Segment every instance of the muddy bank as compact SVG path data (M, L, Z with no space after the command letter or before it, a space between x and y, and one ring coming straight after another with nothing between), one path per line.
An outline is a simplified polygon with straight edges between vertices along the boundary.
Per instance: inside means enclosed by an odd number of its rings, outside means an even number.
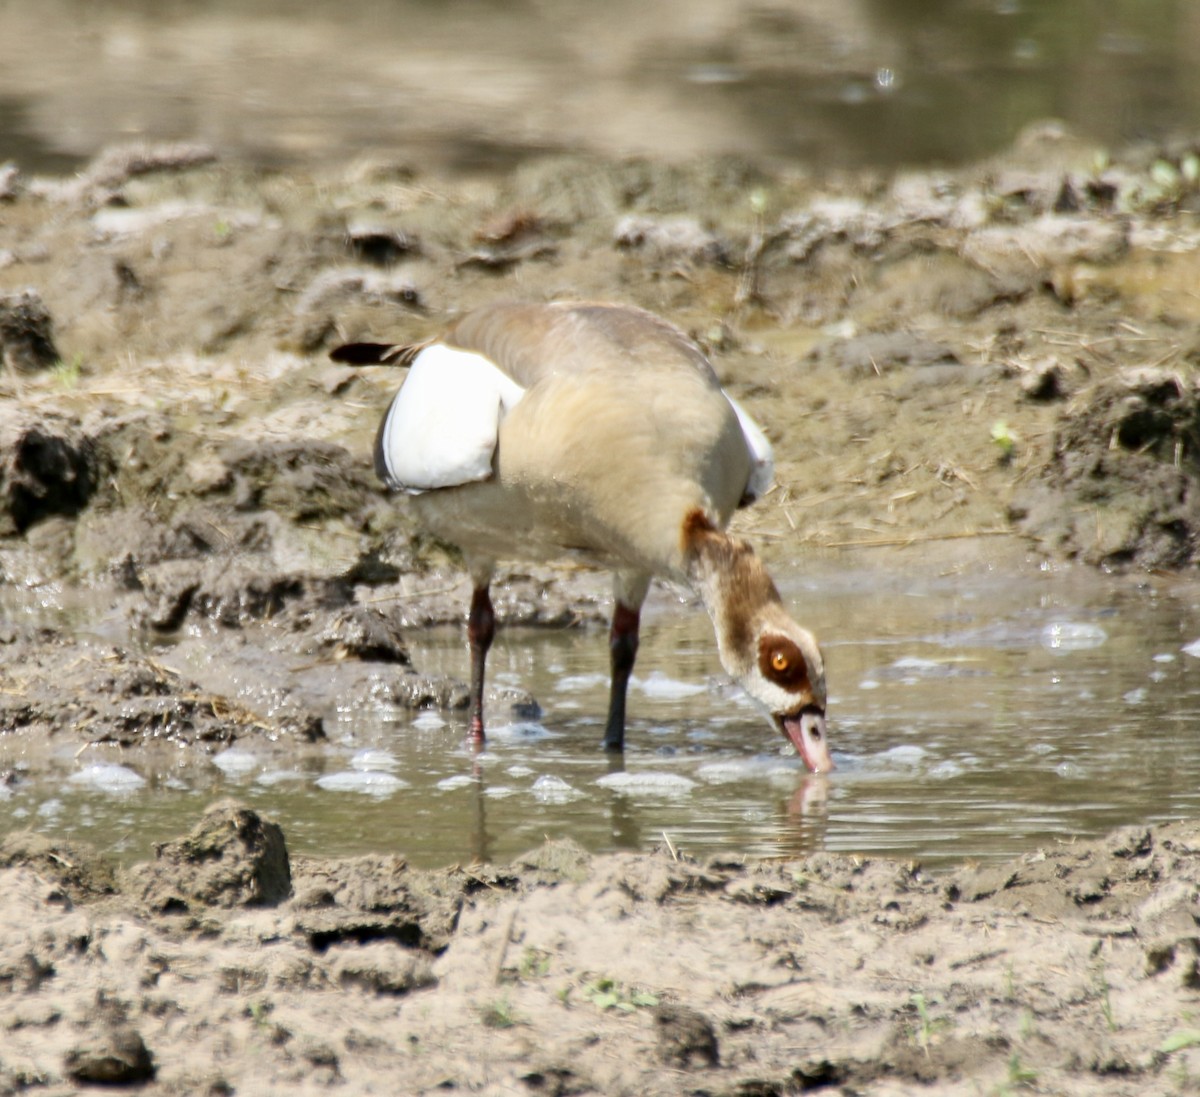
M550 843L509 864L418 873L393 854L338 861L289 859L280 828L232 802L214 805L189 834L163 843L154 861L119 870L90 851L14 833L0 847L5 936L0 952L0 1016L7 1034L0 1062L4 1091L73 1092L77 1084L138 1084L140 1092L409 1092L670 1094L903 1093L918 1085L940 1092L1047 1092L1082 1095L1188 1091L1200 1069L1200 1037L1193 1016L1200 987L1200 832L1194 824L1125 829L1102 841L1045 849L1010 863L931 876L914 865L825 855L778 864L674 859L671 853L593 857L570 843Z
M328 347L352 338L420 339L459 311L495 297L596 297L631 301L671 316L707 347L723 380L766 429L778 451L778 487L738 521L781 575L800 571L809 548L1000 537L1106 568L1193 570L1197 557L1196 268L1200 165L1189 143L1108 154L1043 125L998 159L955 172L817 177L730 158L683 164L551 157L500 177L443 179L382 158L312 175L253 172L193 145L117 149L72 179L0 175L0 731L23 751L0 791L24 781L55 752L81 756L90 781L129 781L121 761L135 745L211 755L242 742L293 760L326 745L326 717L338 705L392 714L431 707L461 720L463 683L412 664L412 630L460 621L469 592L452 550L425 537L371 475L370 440L398 375L329 364ZM782 864L691 861L547 847L514 864L414 872L393 849L349 862L286 858L286 835L252 814L224 807L194 834L168 840L153 863L119 868L37 836L6 838L0 1087L65 1092L92 1082L142 1083L148 1093L342 1087L348 1092L472 1088L483 1092L775 1094L819 1087L898 1094L921 1082L956 1090L1126 1094L1194 1084L1198 839L1193 825L1134 831L935 879L912 866L824 855ZM602 629L610 605L607 578L574 568L515 566L495 593L502 622ZM535 713L538 700L509 687L490 706Z

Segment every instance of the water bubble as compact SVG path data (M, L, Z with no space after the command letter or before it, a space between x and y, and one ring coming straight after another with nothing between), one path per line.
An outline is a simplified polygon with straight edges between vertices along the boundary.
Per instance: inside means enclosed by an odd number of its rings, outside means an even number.
M439 780L436 787L440 790L445 791L451 791L461 788L470 786L476 783L476 779L468 774L457 774Z
M127 794L137 790L145 785L145 779L134 771L124 766L116 764L90 764L68 778L72 784L111 794Z
M1077 651L1093 649L1102 646L1108 639L1106 631L1100 626L1089 623L1061 622L1052 622L1043 629L1041 635L1041 644L1049 650L1068 651Z
M316 782L319 787L327 791L338 792L349 792L381 797L388 796L401 789L408 787L406 782L389 773L372 771L342 771L320 777Z
M399 760L388 751L367 748L356 752L351 758L349 763L352 769L362 772L373 772L390 771L399 767Z
M534 796L541 802L545 804L562 804L581 797L583 794L561 778L554 775L543 775L537 779L532 788Z
M923 748L914 744L907 744L893 747L879 754L876 760L885 764L915 767L926 757L927 751Z
M706 686L673 679L659 671L654 671L644 679L634 679L633 684L647 696L665 700L677 700L706 691Z
M550 732L542 724L532 721L524 721L514 723L487 727L488 740L493 743L502 742L522 742L537 741L557 737L557 733Z
M608 789L627 795L662 795L671 796L689 794L696 786L696 781L678 774L656 771L646 771L637 773L622 772L609 774L597 779L596 784Z
M212 763L229 777L234 778L246 776L258 767L259 762L256 756L250 752L234 747L225 750L212 757Z

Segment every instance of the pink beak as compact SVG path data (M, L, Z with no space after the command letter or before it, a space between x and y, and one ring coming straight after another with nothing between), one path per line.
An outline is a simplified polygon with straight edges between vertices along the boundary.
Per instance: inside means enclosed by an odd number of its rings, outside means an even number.
M824 712L814 706L808 706L797 713L778 716L777 720L783 733L793 744L809 770L814 773L828 773L835 768L827 745Z

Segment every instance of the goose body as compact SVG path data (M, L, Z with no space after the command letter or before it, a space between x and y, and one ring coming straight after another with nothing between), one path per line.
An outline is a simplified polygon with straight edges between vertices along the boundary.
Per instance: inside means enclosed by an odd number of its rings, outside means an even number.
M483 738L483 671L495 624L488 590L498 560L553 559L574 554L613 571L615 603L610 641L613 677L604 746L617 751L623 746L626 689L636 655L639 611L654 575L672 579L696 589L713 619L723 665L767 711L813 771L832 769L824 732L825 683L821 655L814 638L789 617L770 578L748 544L723 532L734 510L766 491L773 475L770 445L760 429L723 390L701 349L675 327L643 310L618 305L557 303L545 305L498 304L465 315L439 339L415 346L348 345L333 352L335 360L408 364L411 370L380 424L375 450L376 471L389 486L410 494L420 522L462 551L475 588L467 624L472 656L472 730Z

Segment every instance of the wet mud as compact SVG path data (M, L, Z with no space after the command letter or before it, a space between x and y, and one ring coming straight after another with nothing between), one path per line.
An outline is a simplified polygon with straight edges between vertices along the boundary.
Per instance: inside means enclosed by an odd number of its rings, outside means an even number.
M734 1094L948 1092L1102 1094L1188 1092L1200 1067L1200 1038L1192 1018L1199 985L1200 833L1194 824L1126 828L1101 841L1045 849L1008 863L930 876L916 866L826 854L780 864L725 857L699 864L671 853L593 856L570 842L549 843L507 865L416 871L398 855L290 860L280 828L233 801L211 807L190 833L161 844L153 861L118 869L90 850L17 832L0 843L6 933L0 949L0 1014L7 1032L0 1079L7 1092L69 1092L75 1083L137 1084L144 1093L296 1091L667 1094Z

